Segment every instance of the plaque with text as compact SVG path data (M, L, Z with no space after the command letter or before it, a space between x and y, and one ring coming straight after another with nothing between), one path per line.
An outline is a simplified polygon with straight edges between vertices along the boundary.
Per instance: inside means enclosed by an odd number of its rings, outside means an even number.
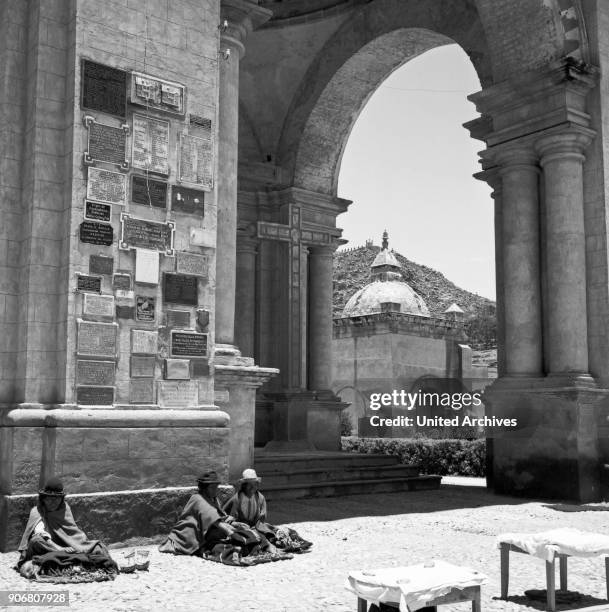
M80 224L79 237L81 242L90 244L108 246L112 245L114 240L113 229L112 225L93 221L85 221Z
M190 360L186 359L165 359L164 378L168 380L190 380Z
M230 398L228 389L214 389L214 402L217 403L228 403Z
M132 104L144 106L148 109L159 110L176 114L184 115L185 111L185 87L181 84L154 77L150 75L138 72L132 72L131 81L131 89L130 100Z
M136 321L154 322L156 318L155 305L155 298L150 296L142 296L138 295L136 298Z
M76 391L76 400L78 405L97 406L97 405L101 406L112 405L114 402L114 387L108 386L77 386Z
M84 122L88 132L88 140L87 149L84 154L84 164L91 165L98 161L104 162L117 165L123 170L127 170L129 166L126 149L127 137L129 129L126 123L119 127L97 122L92 116L86 116Z
M188 275L165 273L163 276L163 293L165 302L197 306L198 302L198 277Z
M132 167L169 176L169 122L135 114L133 116L132 161Z
M112 287L114 291L127 291L131 290L131 275L128 273L117 273L113 275Z
M165 381L158 381L158 392L157 397L159 406L166 408L190 408L198 406L198 383L194 381Z
M118 325L115 323L107 323L87 321L79 319L77 322L78 326L77 343L77 354L85 356L115 357L117 352L117 333Z
M161 223L133 217L125 213L121 213L121 229L120 248L126 250L136 248L151 250L155 250L170 256L174 256L174 244L175 224L172 222Z
M98 202L86 201L85 204L84 218L87 220L107 222L111 222L112 207L111 205Z
M116 304L116 314L117 318L124 319L135 319L135 306L122 304Z
M207 357L208 335L204 333L180 331L171 330L171 346L170 353L172 357L191 357L196 358Z
M166 311L167 321L167 326L171 328L191 328L190 322L191 316L190 311L169 309Z
M77 279L76 290L85 293L87 292L101 294L101 277L84 275L77 274Z
M113 272L113 267L114 261L113 257L111 257L100 255L90 255L89 260L89 273L92 274L111 275Z
M124 205L126 202L126 175L121 173L90 166L88 169L87 192L87 199L110 204Z
M93 62L89 60L82 60L82 91L81 102L82 108L98 111L125 118L127 95L127 73L122 70Z
M132 355L130 359L130 376L133 378L153 378L154 376L156 361L156 357L150 356Z
M212 230L203 228L191 227L189 234L189 245L210 248L216 248L216 233Z
M149 354L156 355L158 348L158 331L131 329L131 352L135 354Z
M171 192L172 212L176 212L195 215L202 217L204 216L204 191L188 188L181 186L173 185Z
M152 380L140 379L142 380L131 380L129 390L129 402L132 404L154 404L154 381Z
M99 295L92 293L85 293L83 297L83 315L90 317L95 317L114 318L115 310L114 296L108 295Z
M189 122L191 126L201 129L208 133L211 133L212 123L211 119L194 114L190 114L189 118Z
M77 384L82 385L113 386L115 382L115 363L112 361L88 360L77 359L76 364L76 380Z
M210 191L213 187L213 140L210 138L204 138L183 133L179 135L178 160L178 181L182 183L187 183L199 186L206 191Z
M208 259L207 255L203 255L185 252L179 250L176 254L176 272L182 274L198 276L202 278L207 278L208 274Z
M141 205L159 208L166 208L167 204L167 198L168 184L162 181L154 180L148 177L132 175L131 200L135 203Z
M197 378L206 377L210 375L210 367L207 359L191 359L191 378Z

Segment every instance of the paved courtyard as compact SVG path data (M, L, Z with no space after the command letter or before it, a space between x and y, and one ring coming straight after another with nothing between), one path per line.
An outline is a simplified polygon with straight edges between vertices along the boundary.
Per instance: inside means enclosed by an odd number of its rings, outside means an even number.
M497 534L507 531L536 531L560 527L574 527L592 531L609 532L609 505L580 506L547 503L496 496L480 487L447 484L437 491L274 502L270 507L273 523L290 523L315 544L312 552L287 561L246 568L224 566L194 558L177 557L161 554L151 544L152 560L150 572L121 575L113 582L62 586L70 590L71 610L102 611L145 611L167 610L219 612L302 612L307 611L356 612L356 597L343 587L348 570L406 565L436 558L470 566L486 573L490 581L482 589L482 611L530 612L544 609L544 603L526 598L525 589L545 589L545 562L528 556L512 554L511 558L510 601L499 601L499 554L494 544ZM576 603L558 606L558 610L609 611L605 588L604 561L597 558L570 560L569 588L587 595ZM11 569L17 558L16 552L0 555L0 589L38 589L47 586L28 583ZM441 607L440 612L470 611L469 603ZM470 486L480 483L464 481ZM450 478L450 484L460 479Z

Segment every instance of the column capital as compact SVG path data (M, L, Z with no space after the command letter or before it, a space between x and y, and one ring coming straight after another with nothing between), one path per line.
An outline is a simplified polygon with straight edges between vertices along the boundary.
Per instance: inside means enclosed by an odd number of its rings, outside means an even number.
M566 128L548 133L538 138L535 143L535 147L541 157L541 162L542 167L551 160L572 158L583 162L585 159L584 152L594 138L596 134L594 130L580 126L574 125Z
M534 143L529 139L493 146L484 151L480 154L483 161L490 166L489 171L496 170L499 174L503 174L507 169L514 168L528 169L538 171L539 155L534 147Z
M314 256L321 257L333 257L335 252L339 245L338 243L334 243L327 245L308 245L308 249L310 254Z
M267 21L272 17L272 11L259 6L256 2L245 0L221 0L221 22L220 26L221 36L221 44L229 48L238 52L240 57L244 56L245 50L244 44L248 34Z

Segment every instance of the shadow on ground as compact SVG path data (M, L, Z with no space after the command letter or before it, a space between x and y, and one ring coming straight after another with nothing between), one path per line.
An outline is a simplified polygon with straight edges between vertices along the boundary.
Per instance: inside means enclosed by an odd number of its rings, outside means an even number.
M606 503L602 504L580 504L558 503L553 504L544 504L544 507L561 512L609 512L609 504Z
M556 612L575 610L585 611L586 609L595 610L607 610L607 600L600 599L593 596L570 591L564 592L556 591ZM535 590L534 596L524 595L509 596L505 601L507 601L533 610L546 611L546 590ZM493 600L500 601L499 597L493 597Z

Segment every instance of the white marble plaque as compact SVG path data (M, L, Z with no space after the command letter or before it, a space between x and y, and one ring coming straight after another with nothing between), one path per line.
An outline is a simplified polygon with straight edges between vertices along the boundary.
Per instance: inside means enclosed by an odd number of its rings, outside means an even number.
M176 253L176 272L178 273L198 276L204 278L208 278L208 258L206 255L202 255L180 251Z
M131 352L135 354L143 354L156 355L158 348L158 332L147 330L131 329Z
M192 246L198 246L202 247L215 248L216 244L216 240L215 233L210 230L199 228L191 227L190 232L189 241Z
M169 122L133 114L132 161L133 167L165 175L169 175Z
M115 310L114 296L108 295L100 295L89 293L83 293L83 315L91 317L101 317L114 318Z
M147 380L143 379L138 380L131 380L129 388L129 402L132 404L154 404L154 381L150 379Z
M136 248L136 259L135 282L144 284L157 285L159 284L159 264L160 256L158 251L153 251L146 249Z
M158 381L158 392L157 397L159 406L166 408L190 408L198 406L198 383L195 381Z
M178 181L182 183L187 183L199 186L204 190L209 191L213 188L213 140L210 138L203 138L182 133L179 137L178 166Z
M149 109L160 110L167 112L183 115L185 112L185 87L180 84L155 77L144 73L131 72L131 92L130 99L131 103L145 106Z
M229 395L229 391L226 389L215 389L214 392L214 401L217 403L228 403L230 398Z
M88 167L87 195L87 199L111 204L124 205L126 202L126 175L120 172L116 172L94 167Z
M93 356L110 357L115 358L117 351L117 336L118 324L112 323L94 322L77 319L77 354L84 356Z
M102 360L87 360L77 359L76 364L76 381L78 385L112 386L115 384L115 362Z
M190 360L186 359L165 359L165 379L170 380L190 380Z

